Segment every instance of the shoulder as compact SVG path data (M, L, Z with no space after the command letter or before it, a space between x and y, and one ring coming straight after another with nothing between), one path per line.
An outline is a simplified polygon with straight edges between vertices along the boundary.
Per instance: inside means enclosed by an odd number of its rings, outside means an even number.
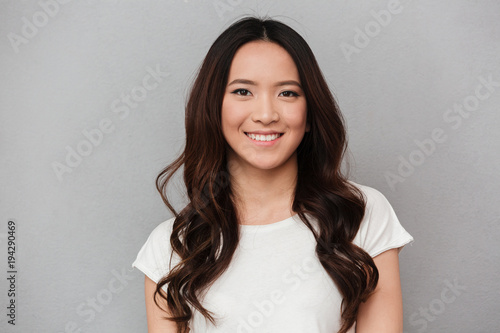
M160 241L166 239L164 238L170 239L171 234L173 229L173 225L175 220L175 216L164 221L156 226L150 234L149 237L152 241Z
M149 236L147 241L157 254L159 254L162 256L170 256L172 251L170 241L171 235L173 230L173 226L175 221L175 216L164 221L155 227Z
M365 199L366 204L365 213L373 210L374 209L383 209L392 208L389 202L383 193L376 189L372 187L365 185L359 184L350 180L348 182L353 186L360 190L363 195Z
M401 224L392 206L384 195L378 190L368 186L349 181L354 186L360 190L365 198L366 203L364 216L361 222L357 233L353 241L353 243L361 247L373 257L391 248L400 248L406 244L412 242L413 238L404 228Z
M160 278L166 274L171 269L172 265L178 262L177 255L172 250L170 242L170 238L175 218L171 218L156 226L150 234L138 254L136 259L132 265L138 268L151 278L153 281L158 282ZM172 262L170 261L171 255L173 255Z

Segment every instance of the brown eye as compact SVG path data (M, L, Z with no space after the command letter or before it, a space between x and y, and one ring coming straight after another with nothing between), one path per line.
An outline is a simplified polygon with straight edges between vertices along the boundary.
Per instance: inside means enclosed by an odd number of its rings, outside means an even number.
M299 96L298 94L292 91L285 91L279 94L285 97L295 97Z
M232 93L238 95L245 96L249 96L250 94L250 92L248 90L244 89L237 89L232 92Z

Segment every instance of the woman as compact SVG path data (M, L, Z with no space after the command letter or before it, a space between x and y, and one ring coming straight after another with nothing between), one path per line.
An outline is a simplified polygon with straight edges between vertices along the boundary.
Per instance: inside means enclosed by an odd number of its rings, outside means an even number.
M389 202L375 189L349 181L341 172L341 163L347 144L343 119L309 46L293 29L275 20L249 17L239 20L222 33L210 48L193 85L186 108L186 140L184 152L157 177L157 187L164 201L175 216L156 227L140 251L133 265L145 273L145 297L149 332L322 332L402 332L402 301L397 253L413 239L400 224ZM178 214L167 200L166 186L173 175L182 165L189 204Z

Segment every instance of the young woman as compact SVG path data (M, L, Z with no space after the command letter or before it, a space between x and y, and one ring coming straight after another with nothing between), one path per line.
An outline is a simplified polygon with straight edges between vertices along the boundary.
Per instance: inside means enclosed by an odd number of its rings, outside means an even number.
M157 187L164 201L175 216L154 229L132 264L145 273L145 296L149 332L229 332L233 333L270 332L344 333L349 332L402 332L402 299L398 261L399 250L414 239L400 224L390 204L378 190L349 181L340 170L347 143L343 119L311 50L303 38L287 25L274 20L248 17L233 24L218 37L209 50L193 85L186 108L186 140L184 152L157 177ZM189 202L178 214L167 199L167 185L175 172L182 167Z

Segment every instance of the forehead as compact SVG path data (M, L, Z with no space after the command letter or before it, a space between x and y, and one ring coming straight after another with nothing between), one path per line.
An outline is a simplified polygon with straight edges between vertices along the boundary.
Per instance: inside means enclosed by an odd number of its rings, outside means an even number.
M298 80L299 77L296 65L289 53L282 47L276 43L264 41L252 41L241 46L234 55L231 65L229 77L234 78L242 76L246 78L257 77L270 79L280 75L280 80L285 78Z

